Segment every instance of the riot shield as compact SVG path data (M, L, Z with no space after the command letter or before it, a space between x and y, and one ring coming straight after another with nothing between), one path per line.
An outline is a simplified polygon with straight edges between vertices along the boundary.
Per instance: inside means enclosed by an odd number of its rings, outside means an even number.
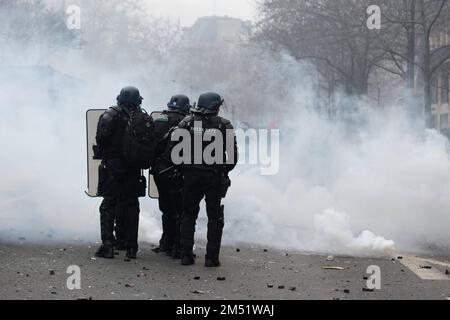
M158 189L155 182L154 177L152 174L149 174L148 185L149 183L148 189L148 193L150 198L154 199L158 199L159 198L159 194Z
M96 144L96 134L98 122L101 116L107 109L92 109L87 111L86 116L86 125L87 147L87 189L86 194L91 197L98 197L98 170L102 160L94 160L94 153L93 148Z
M148 191L149 197L153 199L157 199L159 198L159 194L157 186L155 182L154 177L152 174L149 174L148 184ZM151 115L154 121L158 120L162 120L164 119L160 118L164 116L162 112L152 112Z
M96 134L98 122L101 116L107 109L92 109L87 111L86 116L86 126L87 148L87 189L86 194L91 197L98 197L98 170L102 160L94 160L94 153L93 148L96 144ZM159 198L159 194L153 175L149 174L148 181L148 194L150 198L157 199ZM152 117L157 117L161 115L161 113L156 112L152 114Z

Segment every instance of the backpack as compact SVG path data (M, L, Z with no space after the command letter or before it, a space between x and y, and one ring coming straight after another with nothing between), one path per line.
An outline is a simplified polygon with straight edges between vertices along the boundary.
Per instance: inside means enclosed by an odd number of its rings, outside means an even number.
M156 144L156 140L154 137L154 123L152 118L145 110L140 108L136 111L131 112L124 108L121 109L130 117L125 129L123 140L123 154L125 162L132 167L142 169L149 169L153 163Z

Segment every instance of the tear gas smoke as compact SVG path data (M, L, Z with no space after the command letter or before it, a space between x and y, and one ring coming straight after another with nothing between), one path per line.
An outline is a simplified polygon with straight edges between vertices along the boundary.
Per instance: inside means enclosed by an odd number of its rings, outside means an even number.
M402 105L374 109L365 101L357 101L360 112L355 116L359 125L350 126L348 121L328 120L313 109L315 96L312 87L314 77L311 69L283 55L267 57L263 55L247 68L220 75L229 81L215 82L213 78L202 79L210 86L193 89L187 82L175 83L171 77L184 62L172 59L164 64L148 62L144 65L134 65L132 69L97 66L96 59L72 50L48 59L44 68L41 60L33 60L33 52L27 54L25 59L4 60L1 67L0 86L1 115L0 120L0 176L0 238L12 241L22 236L31 241L51 238L61 240L83 239L87 241L99 239L98 199L90 199L84 193L86 182L85 111L90 108L105 108L115 102L115 97L122 86L133 84L141 89L148 111L162 109L170 96L177 93L196 95L202 91L217 90L235 105L235 121L249 121L246 112L257 109L260 123L277 114L281 131L280 172L275 176L261 176L258 167L239 166L232 175L233 185L226 200L226 227L223 240L227 244L248 243L290 250L363 255L388 254L395 249L417 251L431 245L448 248L450 241L450 157L446 139L433 130L427 131L415 125ZM160 235L160 214L155 200L141 199L141 241L157 241ZM290 80L290 85L279 95L279 73ZM198 228L198 237L205 237L206 221L203 211ZM258 69L257 62L265 66L258 79L248 69ZM242 104L236 96L258 97ZM252 56L246 48L241 56ZM239 47L233 55L240 56ZM201 74L208 74L208 70L200 70ZM5 49L14 51L14 45ZM252 100L255 108L249 109ZM262 82L266 90L260 90ZM12 51L7 56L16 56Z

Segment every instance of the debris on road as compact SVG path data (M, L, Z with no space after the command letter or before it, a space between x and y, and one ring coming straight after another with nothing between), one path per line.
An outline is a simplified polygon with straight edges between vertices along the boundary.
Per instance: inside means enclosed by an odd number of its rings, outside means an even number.
M337 270L341 271L346 269L345 268L336 266L324 266L323 269L326 270Z
M205 294L205 292L203 291L197 290L193 290L195 291L191 291L191 293L201 295Z
M428 269L428 270L432 269L432 266L424 265L426 266L420 266L421 269Z
M238 252L242 251L238 248L237 247L236 252L240 253Z
M433 288L433 282L425 283L413 274L413 271L439 276L442 280L449 279L448 257L442 262L427 257L415 259L413 264L407 266L410 260L409 256L403 256L402 263L392 264L390 258L348 258L338 254L305 255L267 248L269 253L261 255L263 247L256 249L231 247L225 248L225 253L230 259L220 271L216 272L201 268L184 269L163 255L158 256L150 252L150 246L141 260L133 260L129 263L122 262L125 256L121 251L120 257L110 261L97 258L95 264L88 260L94 253L84 245L74 248L67 246L65 252L61 252L66 245L55 246L53 255L45 255L51 248L38 246L22 249L27 251L14 250L20 245L11 246L0 246L3 256L15 258L14 264L4 263L5 275L0 281L5 281L6 286L2 286L2 297L18 299L70 299L87 300L91 294L95 300L115 298L120 299L163 299L164 293L171 299L183 298L190 299L215 299L219 296L223 299L327 299L340 298L340 300L359 299L446 299L450 294L446 287L439 285ZM65 289L66 285L65 266L73 264L83 265L84 292L70 292ZM383 287L390 290L367 289L373 287L365 284L370 277L366 272L366 267L378 262L383 269ZM421 267L432 266L432 270L422 270ZM204 253L203 246L197 254ZM393 258L398 259L399 254L394 254ZM250 259L256 262L250 264Z

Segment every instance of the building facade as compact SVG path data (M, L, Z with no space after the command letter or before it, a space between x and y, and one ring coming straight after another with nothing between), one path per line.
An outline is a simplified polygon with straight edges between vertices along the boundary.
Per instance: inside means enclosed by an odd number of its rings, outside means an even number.
M432 110L434 117L434 121L436 128L443 132L447 133L450 132L450 110L449 106L450 94L450 58L436 72L433 77L431 86L432 88L432 94L431 98L432 102ZM442 57L450 56L450 21L447 21L437 34L431 37L431 50L436 53L438 60Z

